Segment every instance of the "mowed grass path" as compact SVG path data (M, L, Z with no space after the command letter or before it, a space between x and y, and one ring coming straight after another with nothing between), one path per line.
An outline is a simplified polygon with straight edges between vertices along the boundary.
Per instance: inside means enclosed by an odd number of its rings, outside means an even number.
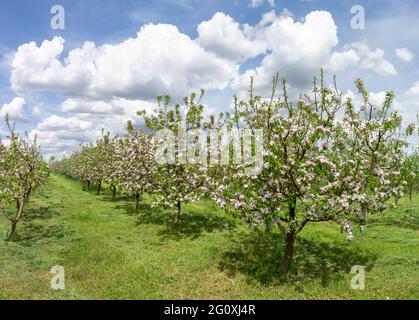
M46 186L33 196L25 219L18 227L18 233L11 243L0 240L0 299L403 299L419 299L419 196L412 201L403 198L400 208L379 217L374 217L364 233L357 232L355 241L349 243L336 225L327 223L308 225L298 239L292 273L286 281L281 280L275 272L282 253L282 240L278 233L267 234L264 230L253 230L243 225L240 220L226 214L208 201L185 206L182 224L173 230L171 212L150 207L150 199L145 198L140 209L136 213L131 201L121 196L113 203L108 193L100 196L82 190L82 184L61 176L51 175ZM350 268L355 265L366 266L365 290L350 290ZM65 269L66 290L50 290L50 267L61 264ZM0 217L0 231L5 232L7 222Z

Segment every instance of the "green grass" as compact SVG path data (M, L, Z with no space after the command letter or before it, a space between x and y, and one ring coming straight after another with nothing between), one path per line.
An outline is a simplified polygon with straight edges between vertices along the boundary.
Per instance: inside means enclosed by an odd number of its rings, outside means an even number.
M419 299L419 196L410 201L402 198L400 207L381 216L372 218L365 232L356 234L356 241L348 242L337 226L329 223L308 225L299 236L291 276L285 281L279 278L276 271L282 252L282 240L278 233L267 234L262 230L252 230L207 201L185 206L182 224L173 230L171 216L167 211L151 208L149 199L145 198L139 211L133 211L133 203L121 196L117 202L111 202L109 194L99 196L82 190L81 183L53 174L45 187L33 196L24 221L19 224L16 236L10 244L0 240L0 299ZM50 268L58 264L65 267L66 290L50 290ZM350 290L350 268L355 265L366 266L365 290ZM4 232L7 227L5 219L0 219L0 231Z

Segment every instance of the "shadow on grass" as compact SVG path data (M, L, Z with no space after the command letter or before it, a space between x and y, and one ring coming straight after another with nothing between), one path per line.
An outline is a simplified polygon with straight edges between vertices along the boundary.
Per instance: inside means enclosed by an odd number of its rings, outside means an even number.
M33 243L38 241L49 242L53 242L64 238L68 241L72 241L78 239L74 231L67 225L59 220L53 220L59 216L59 211L46 207L36 207L28 209L22 221L18 224L17 229L12 238L12 242L20 242L29 246Z
M124 210L127 215L134 216L138 216L144 214L146 214L153 211L161 211L161 209L157 208L152 208L151 205L141 202L140 201L139 208L135 210L135 205L131 198L128 198L128 201L126 201L122 204L117 204L114 209L120 209Z
M234 228L235 224L234 220L227 216L219 216L214 214L203 212L196 212L192 210L184 210L180 224L176 225L173 224L174 218L174 212L168 208L168 210L151 207L151 205L146 203L141 203L137 211L132 203L125 203L127 204L115 206L116 208L125 210L127 214L137 217L136 226L151 224L164 226L160 233L164 237L178 239L184 238L195 239L199 237L202 233Z
M414 207L412 208L408 208L398 211L396 215L391 215L375 216L369 219L372 226L376 225L393 226L400 228L415 230L419 230L419 209Z
M40 219L50 219L54 217L59 215L58 211L50 208L51 207L40 207L36 208L30 208L26 213L24 219L27 222Z
M112 195L112 190L108 188L103 188L100 193L101 194L97 194L97 192L96 188L89 190L88 191L86 187L83 187L83 191L95 196L96 196L102 201L110 202L114 203L123 202L133 202L135 201L135 197L133 195L129 195L118 190L114 199Z
M276 284L280 284L286 281L303 279L307 280L312 279L321 279L322 286L327 286L331 279L338 279L348 274L354 265L361 265L366 267L366 270L370 270L377 256L369 252L361 251L350 244L336 243L332 245L323 242L310 240L301 238L297 238L292 266L289 277L285 279L280 277L278 273L278 268L282 258L283 252L283 240L281 236L275 233L269 234L257 232L253 232L250 234L239 234L232 244L234 249L225 253L222 257L220 264L221 269L232 275L239 273L246 275L251 280L255 280L265 285Z
M133 196L123 195L117 195L114 201L110 193L108 194L105 193L100 195L101 199L102 200L104 201L117 203L118 202L132 202L134 201Z
M31 223L24 225L24 230L19 233L19 240L24 241L29 241L33 242L38 240L49 241L55 240L59 238L64 238L68 233L66 229L63 225L53 224L37 224Z
M410 220L402 220L394 218L388 218L382 221L377 221L372 224L378 226L378 225L398 227L398 228L415 230L415 231L419 230L419 218L413 218Z

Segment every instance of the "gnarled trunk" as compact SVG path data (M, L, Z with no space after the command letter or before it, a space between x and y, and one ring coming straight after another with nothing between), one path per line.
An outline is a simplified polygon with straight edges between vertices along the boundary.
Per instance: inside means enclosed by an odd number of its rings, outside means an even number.
M6 241L10 241L16 229L17 222L13 221L14 222L11 222L9 233L9 234L6 239Z
M285 242L284 251L284 255L279 267L279 273L284 274L288 273L289 270L292 262L292 259L294 251L294 247L296 235L293 233L289 233L286 235Z
M112 186L112 201L116 201L116 186Z
M101 182L99 182L97 190L97 194L100 195L101 187Z
M10 241L14 233L15 233L16 227L18 223L21 219L22 218L25 204L25 198L24 198L17 200L18 211L16 217L10 221L10 228L9 233L6 239L6 241Z
M294 245L296 237L297 231L292 229L285 233L285 238L284 255L279 267L279 274L285 274L289 271L292 261L294 250ZM297 201L294 197L289 204L289 215L290 221L294 221L296 217L296 207Z
M181 202L177 202L176 209L175 217L174 222L175 225L179 224L181 220Z
M139 205L140 199L141 198L140 193L137 192L135 195L135 210L138 210L139 209Z

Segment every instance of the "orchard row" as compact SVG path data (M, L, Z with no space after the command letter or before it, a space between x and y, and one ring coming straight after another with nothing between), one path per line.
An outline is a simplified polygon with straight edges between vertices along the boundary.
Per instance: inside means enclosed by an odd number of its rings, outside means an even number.
M278 270L283 273L288 272L292 259L296 235L309 223L332 221L339 225L351 241L354 237L354 229L356 225L363 229L370 215L383 212L388 205L396 204L402 193L417 181L417 156L407 156L404 151L408 148L407 137L416 133L413 123L402 130L402 117L392 110L393 92L387 93L384 103L378 106L370 103L368 93L360 79L356 83L361 99L360 105L355 105L353 99L343 99L338 88L325 86L322 77L319 84L315 79L312 91L299 97L296 102L289 102L285 81L277 94L278 78L274 77L271 100L255 95L252 82L249 98L243 101L235 96L233 110L208 117L202 99L203 93L185 98L182 104L172 104L170 97L158 97L156 110L151 114L139 110L138 115L144 122L144 128L135 128L130 121L127 125L126 134L120 137L113 137L102 131L102 138L93 143L84 145L59 161L51 163L52 170L87 183L88 188L96 187L99 193L103 184L112 188L114 199L118 188L135 198L137 209L143 193L151 194L155 206L174 208L174 224L181 223L181 209L183 204L196 201L203 197L210 198L222 208L241 216L245 222L253 226L264 225L269 229L276 226L284 236L284 256ZM184 158L184 141L175 135L170 146L159 133L163 129L178 133L182 125L186 132L199 131L223 132L231 130L264 133L261 139L251 138L250 153L260 152L261 168L257 173L249 174L247 156L243 154L241 163L220 161L209 167L205 161L178 161ZM219 145L218 150L211 149L203 156L200 148L193 149L195 156L219 158L237 151L234 143L218 144L210 139L219 139L220 135L211 134L204 137L208 146ZM166 157L176 161L161 161Z

